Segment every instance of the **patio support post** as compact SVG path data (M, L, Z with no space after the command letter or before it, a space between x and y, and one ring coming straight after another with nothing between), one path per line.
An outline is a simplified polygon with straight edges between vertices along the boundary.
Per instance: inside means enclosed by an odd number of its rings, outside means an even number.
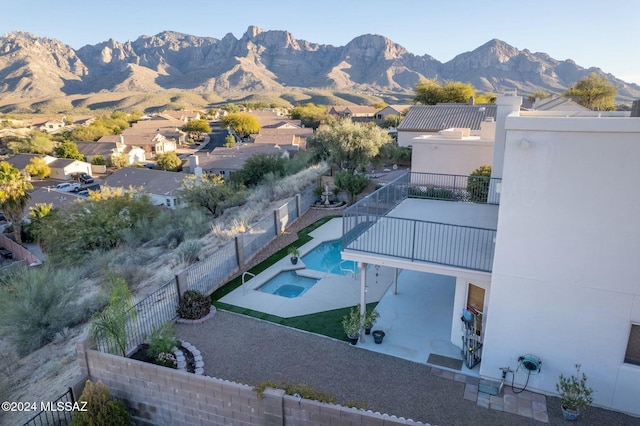
M398 283L399 268L396 267L394 271L394 295L397 295Z
M364 320L366 313L366 275L367 263L360 263L361 277L361 291L360 312L360 316L361 320L360 325L361 325L360 330L360 342L363 343L365 342L364 324Z

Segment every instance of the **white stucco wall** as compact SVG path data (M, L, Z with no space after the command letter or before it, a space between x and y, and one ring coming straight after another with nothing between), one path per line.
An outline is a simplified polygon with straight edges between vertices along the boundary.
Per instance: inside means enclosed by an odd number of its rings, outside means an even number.
M468 175L474 170L483 165L491 165L493 158L493 141L484 141L477 137L466 137L458 139L450 139L437 136L421 136L413 139L412 159L411 166L412 172L435 173L462 175Z
M407 147L413 145L413 139L422 135L426 134L430 134L434 135L437 133L428 133L416 131L406 131L398 130L397 134L397 138L398 146L403 147Z
M490 296L491 311L487 319L480 375L500 380L500 367L517 368L517 356L533 353L542 359L542 373L531 377L528 388L554 394L558 375L572 373L574 364L580 363L594 390L594 404L640 415L640 366L623 364L631 323L640 323L640 263L637 258L640 251L640 193L638 186L640 179L640 119L621 118L509 117L506 121L506 144L496 246ZM515 384L524 384L526 375L519 371Z

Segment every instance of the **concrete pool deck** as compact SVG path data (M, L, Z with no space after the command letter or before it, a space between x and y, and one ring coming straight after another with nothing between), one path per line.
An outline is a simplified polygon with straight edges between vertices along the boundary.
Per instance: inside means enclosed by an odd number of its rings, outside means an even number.
M222 298L220 302L286 318L326 311L354 306L360 304L360 288L361 282L359 273L354 278L351 274L339 275L308 269L300 258L296 265L292 265L289 256L285 257L254 277L246 276L246 283ZM281 272L293 270L302 276L318 279L316 284L299 297L289 298L262 292L256 289ZM382 267L378 269L370 266L367 270L367 303L379 301L384 295L393 282L393 269ZM342 218L335 218L310 233L312 240L308 242L299 248L301 258L308 253L324 242L337 240L342 237Z
M367 270L367 303L379 302L376 308L381 315L374 327L387 333L382 344L375 344L372 336L364 336L358 344L361 348L425 364L431 353L461 360L460 348L451 342L451 317L455 288L455 278L428 273L404 270L398 275L398 293L394 294L393 281L395 270L391 268L370 266ZM219 300L221 302L286 318L354 306L360 304L360 277L344 276L306 269L301 259L296 266L291 264L289 256L285 257L232 292ZM318 283L299 297L288 298L255 290L280 272L295 269L301 275L321 279ZM335 218L310 233L313 239L299 248L301 257L324 242L340 239L342 235L342 218ZM479 365L470 370L463 364L460 370L450 370L472 376L479 376Z

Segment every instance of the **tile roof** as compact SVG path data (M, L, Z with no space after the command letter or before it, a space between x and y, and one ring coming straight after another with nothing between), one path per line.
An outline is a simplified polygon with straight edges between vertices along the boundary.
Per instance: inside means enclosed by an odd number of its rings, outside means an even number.
M349 105L347 106L332 106L328 107L328 113L332 114L331 113L343 116L347 113L354 117L373 116L380 110L372 106L361 106Z
M60 209L68 206L75 201L83 198L71 192L61 192L47 188L37 188L29 193L30 197L27 207L25 210L25 216L29 215L29 207L34 207L38 204L52 204L54 208Z
M142 168L125 167L116 171L104 180L104 185L114 188L121 187L127 189L131 187L137 188L141 188L144 193L166 196L171 195L181 189L183 181L187 175L186 173L172 172Z
M248 144L237 145L231 148L223 148L217 147L208 155L204 154L198 155L198 165L205 171L213 169L238 170L242 168L246 160L257 154L279 154L287 151L274 144L259 143L261 144L248 143Z
M472 130L480 130L480 123L490 116L495 120L497 108L495 104L478 104L474 105L462 104L439 104L437 105L420 106L416 105L410 107L406 116L398 127L398 131L417 131L436 132L448 128L468 128Z
M76 142L77 147L79 152L84 155L89 156L99 155L108 156L115 152L117 148L117 142Z
M46 159L45 156L37 154L32 154L20 153L14 155L3 161L7 162L17 169L22 171L29 164L31 159L36 157L43 158L47 161L47 157ZM53 157L48 157L51 158Z
M84 163L78 160L66 158L56 158L56 159L48 163L49 168L64 168L70 165L75 162Z

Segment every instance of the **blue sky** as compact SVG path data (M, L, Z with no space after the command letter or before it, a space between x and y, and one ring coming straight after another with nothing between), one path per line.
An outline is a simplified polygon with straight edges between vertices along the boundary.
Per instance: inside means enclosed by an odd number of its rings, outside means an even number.
M584 68L598 67L626 81L640 84L640 55L634 46L640 41L640 0L603 1L599 0L499 0L488 1L466 0L366 0L327 0L323 1L289 0L183 0L179 1L147 0L65 0L61 2L46 0L4 0L0 12L0 34L18 30L30 32L38 36L55 38L77 49L87 44L95 44L112 38L121 42L169 30L220 39L229 32L239 39L251 24L267 30L287 30L297 38L320 44L344 45L357 36L370 33L384 35L417 55L429 54L444 63L458 54L473 50L495 37L519 49L546 53L558 60L571 59Z

